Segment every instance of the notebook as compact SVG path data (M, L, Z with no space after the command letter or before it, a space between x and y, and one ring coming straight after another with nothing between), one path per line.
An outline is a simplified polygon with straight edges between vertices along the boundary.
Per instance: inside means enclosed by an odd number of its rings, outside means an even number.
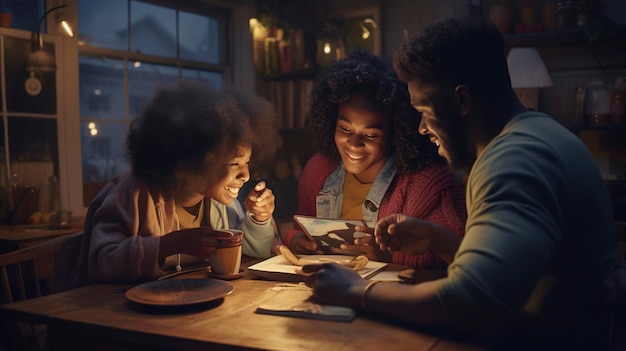
M306 277L297 273L297 270L302 267L292 265L281 255L277 255L250 266L248 268L249 271L256 275L266 279L287 282L302 282ZM388 263L375 261L369 261L365 267L357 272L362 278L369 279L374 275L386 267ZM335 260L340 261L352 259L354 256L338 255L300 255L300 258L311 261L322 260L329 262Z
M352 321L356 315L356 311L352 308L322 304L316 301L312 295L312 290L304 285L300 284L279 284L268 291L269 297L266 301L259 305L255 311L256 313L289 317L322 320L348 322Z

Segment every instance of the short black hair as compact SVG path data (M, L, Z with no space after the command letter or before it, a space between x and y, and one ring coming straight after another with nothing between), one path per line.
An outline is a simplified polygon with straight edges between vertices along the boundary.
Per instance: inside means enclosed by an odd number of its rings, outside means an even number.
M506 45L503 37L495 25L480 18L451 18L424 28L423 32L413 37L400 48L394 55L394 66L400 78L406 82L419 78L426 82L446 82L454 86L461 84L467 85L471 89L491 94L500 94L510 88L510 79L506 59Z
M365 96L366 100L387 113L391 120L392 135L387 136L391 141L391 145L397 168L400 173L409 172L417 172L433 162L444 162L437 154L436 148L426 137L419 134L420 114L411 106L407 85L399 79L390 62L360 47L356 47L346 58L338 60L317 78L309 99L309 110L307 118L307 125L312 133L314 145L319 152L337 164L342 161L335 144L334 137L339 105L355 95Z

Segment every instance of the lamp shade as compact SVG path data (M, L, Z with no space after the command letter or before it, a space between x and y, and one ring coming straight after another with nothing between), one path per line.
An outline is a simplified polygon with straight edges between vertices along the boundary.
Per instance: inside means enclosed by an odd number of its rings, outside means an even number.
M31 53L27 60L27 70L30 72L54 72L56 68L54 57L43 49L43 41L41 31L41 27L44 20L50 13L68 6L69 5L61 5L52 8L45 12L45 14L39 19L36 32L33 32L31 38ZM65 33L69 36L74 36L70 24L65 21L60 21L65 24L62 27Z
M54 57L49 53L43 50L38 50L28 55L26 66L28 72L54 72L56 69L56 65Z
M513 88L543 88L552 86L552 81L543 61L535 48L525 47L511 49L508 54L507 61L511 83Z

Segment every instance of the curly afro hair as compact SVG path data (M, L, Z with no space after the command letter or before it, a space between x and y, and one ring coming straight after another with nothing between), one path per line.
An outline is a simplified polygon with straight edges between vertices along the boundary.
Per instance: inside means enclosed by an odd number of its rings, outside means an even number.
M212 89L209 85L194 81L184 81L172 89L159 89L140 115L133 120L126 138L126 152L134 175L142 178L154 189L161 192L165 198L173 198L176 193L184 192L177 177L177 171L182 168L200 175L205 173L208 181L217 181L225 172L220 165L225 163L233 157L237 145L250 145L252 149L252 164L259 164L273 155L280 144L280 139L276 126L276 116L273 106L264 99L248 94L233 88L225 88L220 91Z
M418 133L420 114L411 106L407 86L395 73L390 62L379 57L360 47L356 47L347 58L338 60L317 78L309 99L309 112L307 116L307 126L312 133L314 145L318 152L339 164L341 159L334 140L334 136L338 114L339 105L354 95L362 95L371 103L388 113L392 121L392 135L386 136L391 139L391 146L399 173L415 173L434 162L444 162L443 158L439 157L435 146L425 137Z

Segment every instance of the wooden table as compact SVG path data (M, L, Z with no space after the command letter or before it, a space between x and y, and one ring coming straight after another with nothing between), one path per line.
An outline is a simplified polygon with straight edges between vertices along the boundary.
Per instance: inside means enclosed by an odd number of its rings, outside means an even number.
M249 271L244 278L231 281L235 288L230 295L200 308L191 306L169 310L147 308L128 301L120 290L128 285L99 284L30 300L0 306L0 313L6 318L47 323L52 350L196 350L200 349L223 350L259 349L284 350L452 350L484 350L477 345L446 339L434 334L425 333L405 325L396 324L359 314L352 322L335 322L258 314L254 312L257 306L272 295L265 292L280 282L257 279ZM201 278L207 276L202 271L181 275L175 278Z
M26 225L6 226L0 226L0 253L7 252L35 245L59 236L77 233L83 230L83 220L80 221L72 222L68 228L56 229L49 229L44 226L30 226Z
M26 225L4 226L0 226L0 254L9 252L33 246L55 238L60 236L82 232L84 220L71 222L69 228L49 229L44 226L30 226ZM35 259L35 261L40 279L46 279L52 277L54 273L54 258L50 256Z

